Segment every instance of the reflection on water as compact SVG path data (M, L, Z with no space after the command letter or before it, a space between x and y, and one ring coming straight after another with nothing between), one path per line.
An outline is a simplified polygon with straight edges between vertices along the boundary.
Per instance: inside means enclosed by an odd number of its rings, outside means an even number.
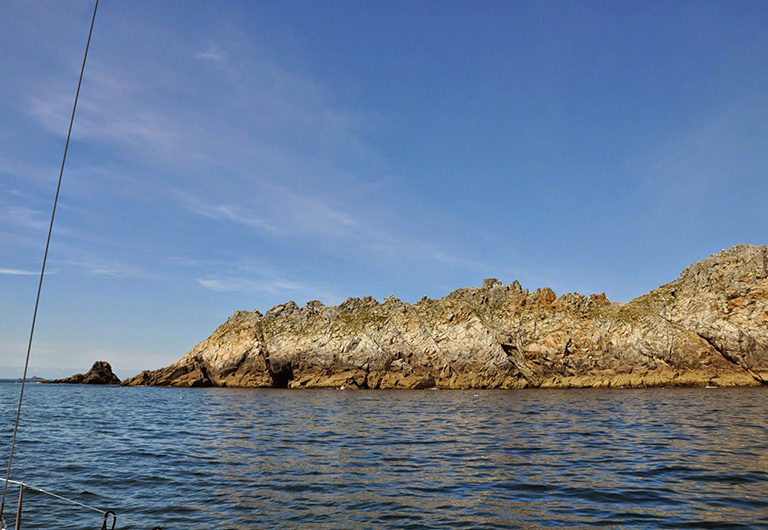
M147 526L252 528L276 526L363 527L494 527L555 525L720 526L725 524L768 525L768 389L441 391L380 391L180 389L30 385L25 404L14 477L119 512L119 527L127 529L126 516ZM79 528L101 524L90 514L30 493L25 499L26 528ZM0 383L2 421L10 427L18 384ZM3 454L7 453L10 428L2 436Z

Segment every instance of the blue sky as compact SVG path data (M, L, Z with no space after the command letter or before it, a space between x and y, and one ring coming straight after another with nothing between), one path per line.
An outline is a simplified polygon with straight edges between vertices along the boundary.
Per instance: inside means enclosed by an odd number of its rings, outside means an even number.
M564 292L605 292L613 300L626 301L676 277L690 263L736 243L768 243L768 4L757 2L127 2L101 1L70 149L31 361L33 372L45 375L87 369L95 359L109 360L121 378L174 361L237 309L265 309L287 300L339 303L350 296L440 297L460 286L478 285L486 277ZM76 1L11 1L0 3L0 368L4 376L20 373L51 203L92 4Z

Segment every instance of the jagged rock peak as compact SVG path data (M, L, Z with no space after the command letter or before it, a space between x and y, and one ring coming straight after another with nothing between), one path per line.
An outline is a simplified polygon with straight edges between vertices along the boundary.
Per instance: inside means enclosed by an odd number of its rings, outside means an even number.
M265 315L265 318L272 318L272 319L291 316L300 311L299 306L292 300L275 306L269 309Z
M402 300L401 300L393 295L389 295L383 300L381 305L387 306L396 305L401 305L403 304Z
M727 283L758 280L768 277L768 247L762 245L740 244L712 255L687 267L681 274L678 280L685 284L691 284L706 285L714 283Z
M242 320L248 318L252 318L254 315L259 317L262 315L257 311L251 311L237 310L229 317L228 321L235 321Z
M371 309L379 305L378 301L373 296L364 296L363 298L351 297L338 306L339 311L346 312L352 312L365 309Z
M321 300L308 300L305 306L305 309L311 312L318 312L326 307Z

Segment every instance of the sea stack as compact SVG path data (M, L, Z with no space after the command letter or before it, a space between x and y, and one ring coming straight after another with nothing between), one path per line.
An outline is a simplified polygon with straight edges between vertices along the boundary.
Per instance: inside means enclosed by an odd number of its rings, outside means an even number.
M392 297L379 302L370 297L351 298L338 306L326 306L314 300L301 307L291 301L272 308L266 313L237 311L209 337L169 367L144 372L121 383L125 385L217 386L247 387L466 388L708 386L754 386L768 384L768 247L740 244L687 267L677 279L627 303L612 303L602 294L585 295L571 293L559 296L548 287L529 292L516 281L506 285L496 279L485 280L480 287L461 288L438 300L425 298L411 305Z
M110 364L105 361L96 361L88 372L84 374L79 373L67 378L48 381L45 381L49 383L76 384L98 384L102 385L115 384L119 384L120 380L113 372Z

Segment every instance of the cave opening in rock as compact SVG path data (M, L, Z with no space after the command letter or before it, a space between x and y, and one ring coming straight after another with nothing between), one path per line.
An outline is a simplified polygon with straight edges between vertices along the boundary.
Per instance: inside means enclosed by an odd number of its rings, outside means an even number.
M290 363L281 366L275 367L269 372L272 380L272 386L275 388L288 388L288 384L293 378L293 372Z

